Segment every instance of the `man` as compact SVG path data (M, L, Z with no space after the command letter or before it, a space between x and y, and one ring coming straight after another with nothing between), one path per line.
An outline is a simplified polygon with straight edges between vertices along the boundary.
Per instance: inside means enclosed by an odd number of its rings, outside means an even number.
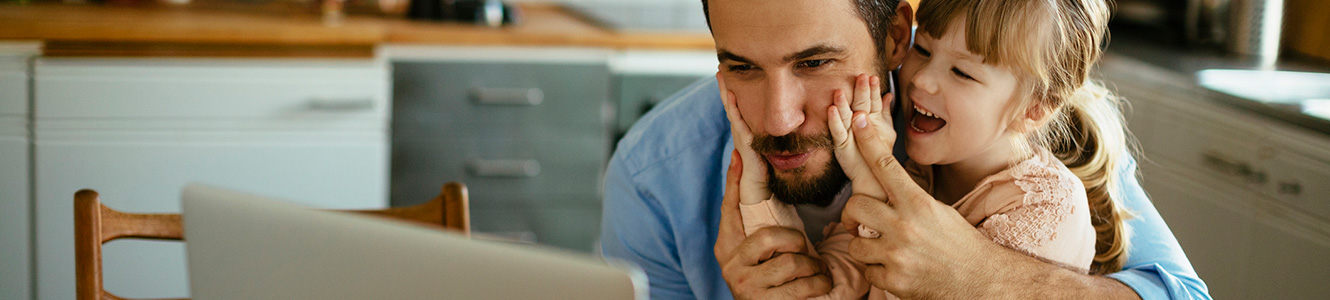
M618 146L607 173L601 249L605 256L635 262L648 273L653 299L802 298L828 292L830 282L823 265L805 254L804 238L797 231L771 226L746 237L732 230L735 221L720 218L727 189L727 171L734 146L715 80L702 80L665 101L638 122ZM797 203L811 241L818 242L824 225L839 219L848 197L844 179L828 147L817 142L827 133L825 115L835 90L850 91L854 77L862 72L890 79L889 71L899 67L908 48L912 10L908 3L894 0L714 0L704 4L728 89L734 92L743 118L753 133L772 147L761 151L771 175L771 191L781 199ZM946 249L932 254L950 260L907 260L892 284L887 291L903 295L959 298L992 297L1035 298L1141 297L1208 298L1207 291L1165 225L1127 169L1122 172L1127 207L1140 216L1130 220L1132 255L1123 271L1104 277L1079 274L1000 247L978 235L973 228L925 216L909 219L901 225L926 234L941 229L970 231L937 233L901 246L912 249Z

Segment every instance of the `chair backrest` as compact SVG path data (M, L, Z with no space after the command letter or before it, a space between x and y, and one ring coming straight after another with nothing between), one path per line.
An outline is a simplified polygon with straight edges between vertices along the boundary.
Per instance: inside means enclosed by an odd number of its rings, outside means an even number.
M104 243L121 238L131 238L161 240L183 240L183 229L180 214L136 214L117 211L101 204L98 192L85 188L74 195L75 227L76 285L78 300L115 299L124 299L103 290L101 250ZM430 201L416 206L390 208L382 210L359 210L354 212L440 227L446 230L458 231L469 236L470 232L468 196L465 185L454 182L444 185L440 194Z

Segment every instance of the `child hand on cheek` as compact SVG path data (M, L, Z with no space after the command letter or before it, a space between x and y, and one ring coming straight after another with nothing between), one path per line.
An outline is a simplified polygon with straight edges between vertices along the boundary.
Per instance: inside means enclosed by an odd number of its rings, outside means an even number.
M872 165L864 159L858 150L851 126L867 126L866 122L873 122L875 127L884 130L881 141L889 150L894 145L895 133L891 126L891 118L888 110L884 108L884 102L894 98L892 94L883 95L879 77L860 74L856 79L852 102L846 100L845 92L839 91L833 100L834 105L828 108L828 126L835 144L835 155L840 165L852 182L852 193L860 195L865 195L875 199L887 199L887 195L870 169ZM878 232L860 225L858 229L860 236L872 238L879 236Z

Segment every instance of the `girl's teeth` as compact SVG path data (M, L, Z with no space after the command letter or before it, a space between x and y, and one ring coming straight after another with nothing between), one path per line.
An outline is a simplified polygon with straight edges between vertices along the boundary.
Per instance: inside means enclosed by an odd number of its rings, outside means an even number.
M932 117L936 118L936 116L929 112L925 111L920 108L916 106L915 108L917 112L926 116Z

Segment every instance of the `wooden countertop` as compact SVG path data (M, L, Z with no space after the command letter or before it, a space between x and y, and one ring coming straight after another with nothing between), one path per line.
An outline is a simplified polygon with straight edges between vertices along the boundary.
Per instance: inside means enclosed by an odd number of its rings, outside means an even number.
M371 15L350 14L339 24L329 25L313 10L286 6L213 6L192 4L180 6L157 5L131 6L37 3L25 5L0 4L0 40L36 40L44 42L43 56L182 56L373 57L375 46L383 44L473 46L539 46L707 50L714 47L708 34L689 33L621 32L599 27L555 6L538 4L522 4L523 19L520 24L498 28L494 28L458 23L421 21Z

